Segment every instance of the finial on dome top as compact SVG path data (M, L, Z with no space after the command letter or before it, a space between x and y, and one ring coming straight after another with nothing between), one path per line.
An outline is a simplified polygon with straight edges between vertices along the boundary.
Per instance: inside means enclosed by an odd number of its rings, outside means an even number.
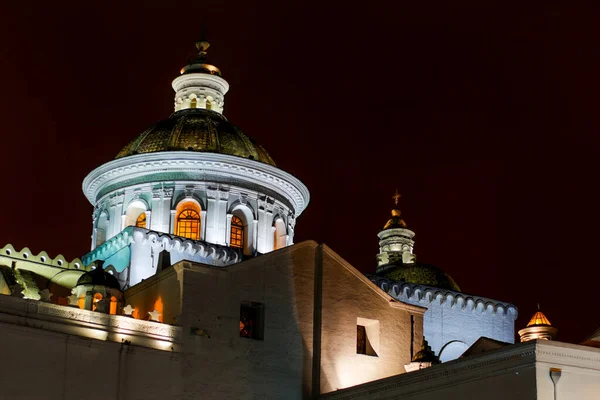
M207 57L207 51L211 44L206 40L205 26L202 29L202 34L200 40L197 41L195 45L198 51L197 56L192 60L188 60L188 65L182 68L180 72L181 74L198 73L202 73L206 74L215 75L221 77L221 73L219 69L215 66L210 63Z
M199 40L201 41L196 42L196 47L200 52L205 54L207 49L210 47L210 43L204 39Z
M386 224L383 229L396 228L406 228L406 224L401 218L401 211L397 207L401 196L396 188L395 195L391 197L394 200L395 206L391 211L392 217Z
M394 200L395 205L397 206L400 198L401 197L401 193L400 195L397 188L393 197L392 195L392 197Z
M206 40L206 25L202 24L201 32L201 36L200 40L196 42L196 47L199 51L199 55L206 55L206 50L210 47L210 43Z

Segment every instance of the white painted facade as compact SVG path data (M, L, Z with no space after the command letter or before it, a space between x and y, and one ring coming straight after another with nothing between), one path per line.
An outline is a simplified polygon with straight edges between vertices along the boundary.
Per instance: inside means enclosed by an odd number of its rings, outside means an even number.
M441 362L446 362L457 358L481 337L485 337L508 343L514 343L515 332L514 324L518 314L517 309L514 305L487 298L465 294L449 290L401 282L395 282L375 276L370 276L371 280L379 287L393 297L403 302L428 308L423 318L423 325L424 336L434 353L439 357Z

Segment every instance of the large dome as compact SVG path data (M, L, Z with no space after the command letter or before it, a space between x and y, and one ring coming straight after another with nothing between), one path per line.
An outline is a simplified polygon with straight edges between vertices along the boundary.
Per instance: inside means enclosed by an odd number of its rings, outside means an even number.
M392 280L399 281L405 281L409 283L425 285L460 292L460 288L455 282L452 277L440 269L432 265L417 263L405 264L399 263L399 264L391 268L385 270L378 274Z
M120 158L136 154L150 153L168 151L192 151L218 153L236 156L254 160L275 166L274 162L264 148L242 132L239 128L229 123L223 115L218 112L197 108L176 111L167 119L159 122L149 128L120 151L116 158Z

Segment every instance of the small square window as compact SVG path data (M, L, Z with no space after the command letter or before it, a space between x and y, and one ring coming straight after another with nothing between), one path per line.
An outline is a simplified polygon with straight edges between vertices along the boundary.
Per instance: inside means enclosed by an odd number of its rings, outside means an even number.
M240 312L240 337L248 338L258 340L264 340L264 304L256 302L245 301L241 303Z
M356 353L366 355L377 357L379 352L379 321L362 318L358 317L357 320L357 330Z

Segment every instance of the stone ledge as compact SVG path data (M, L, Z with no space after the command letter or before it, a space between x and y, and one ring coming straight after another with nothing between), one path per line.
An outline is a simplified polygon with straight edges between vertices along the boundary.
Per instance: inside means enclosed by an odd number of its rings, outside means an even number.
M61 306L53 304L3 295L0 295L0 322L9 324L22 326L106 341L119 342L127 341L131 344L166 351L180 352L180 346L181 328L165 324L147 321L138 320L127 317L100 313L67 306Z

